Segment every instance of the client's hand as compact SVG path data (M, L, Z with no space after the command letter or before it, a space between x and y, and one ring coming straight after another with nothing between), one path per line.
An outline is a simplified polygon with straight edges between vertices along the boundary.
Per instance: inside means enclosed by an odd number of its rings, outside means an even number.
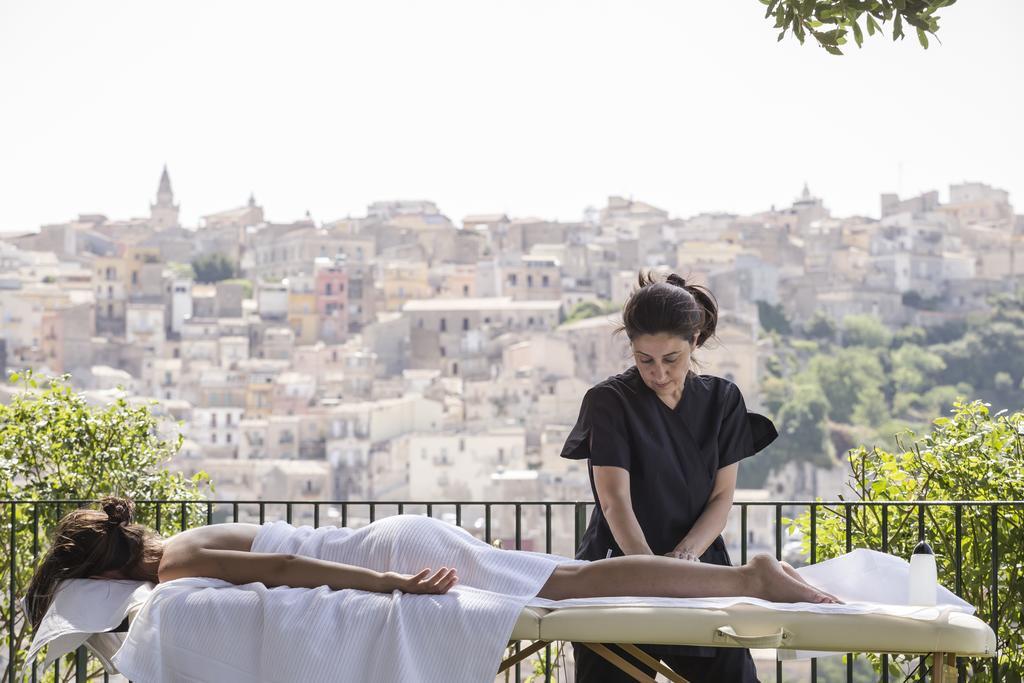
M388 572L387 577L392 580L390 590L399 590L405 593L418 594L444 594L458 581L455 568L449 569L443 567L431 575L431 569L427 568L412 576Z

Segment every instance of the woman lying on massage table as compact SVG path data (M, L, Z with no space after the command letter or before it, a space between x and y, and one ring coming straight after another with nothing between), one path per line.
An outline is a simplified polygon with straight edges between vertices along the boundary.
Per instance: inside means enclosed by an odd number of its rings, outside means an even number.
M455 567L426 568L414 575L385 572L297 555L250 552L261 526L253 524L225 523L190 529L166 539L134 521L134 502L119 497L102 500L102 510L80 509L67 514L57 525L51 547L38 566L28 588L26 600L33 625L37 628L52 600L58 584L65 579L90 578L142 580L157 583L187 577L211 577L237 584L262 583L267 586L320 587L389 593L396 590L416 594L444 594L459 581ZM838 603L838 599L805 583L789 565L762 554L740 568L678 561L661 556L624 556L586 563L569 561L556 567L537 595L542 598L558 599L616 596L705 597L746 596L777 602ZM447 523L435 519L428 529L447 527ZM494 549L496 553L518 552Z

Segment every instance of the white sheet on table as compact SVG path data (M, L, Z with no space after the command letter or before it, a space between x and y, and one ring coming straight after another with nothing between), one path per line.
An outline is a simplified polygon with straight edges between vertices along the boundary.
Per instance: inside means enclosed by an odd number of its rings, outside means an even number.
M146 582L115 580L73 579L60 582L54 598L33 637L32 643L26 657L26 667L35 660L36 654L44 647L48 648L40 672L44 670L58 658L76 649L95 634L112 630L121 625L132 606L144 603L155 585ZM109 638L122 638L121 634L109 634Z
M555 567L568 559L534 553L513 553L496 549L455 526L423 517L406 515L390 517L360 529L293 527L281 521L261 527L252 551L299 554L384 571L414 574L425 566L453 566L459 569L460 585L445 595L382 594L351 590L268 588L261 584L237 586L213 579L181 579L159 585L132 625L125 644L114 658L119 670L133 680L149 683L177 681L228 683L315 681L444 681L476 683L493 680L513 627L525 604L539 591Z

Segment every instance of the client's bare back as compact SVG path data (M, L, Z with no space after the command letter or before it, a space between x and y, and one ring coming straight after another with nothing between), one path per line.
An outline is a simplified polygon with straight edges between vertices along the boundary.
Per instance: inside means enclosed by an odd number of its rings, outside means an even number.
M165 540L163 547L163 555L161 564L179 561L183 556L194 553L200 549L241 551L250 552L260 526L255 524L235 523L222 523L185 530Z

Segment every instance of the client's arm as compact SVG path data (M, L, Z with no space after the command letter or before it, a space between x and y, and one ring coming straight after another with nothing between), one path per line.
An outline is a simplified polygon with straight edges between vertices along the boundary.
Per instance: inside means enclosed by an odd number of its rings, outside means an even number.
M383 573L359 567L301 556L203 548L195 548L186 553L178 553L176 557L165 557L159 569L160 582L187 577L207 577L220 579L236 584L259 582L269 586L314 587L327 586L333 589L350 589L387 593L397 590L408 593L439 594L447 592L457 581L455 570L443 568L432 574L430 569L424 569L414 577L390 572Z

